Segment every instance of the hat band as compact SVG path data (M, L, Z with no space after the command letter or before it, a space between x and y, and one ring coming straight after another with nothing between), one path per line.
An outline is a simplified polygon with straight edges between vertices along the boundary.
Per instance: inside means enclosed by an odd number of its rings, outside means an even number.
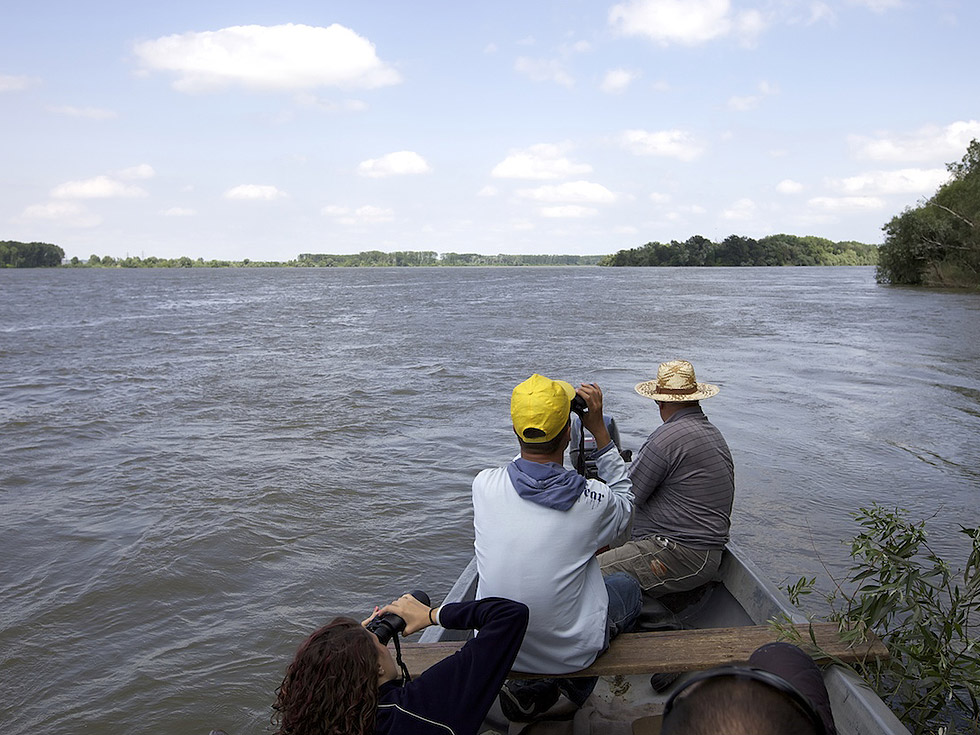
M661 394L676 395L683 395L692 394L697 392L697 386L681 388L663 388L658 385L656 388L656 392Z

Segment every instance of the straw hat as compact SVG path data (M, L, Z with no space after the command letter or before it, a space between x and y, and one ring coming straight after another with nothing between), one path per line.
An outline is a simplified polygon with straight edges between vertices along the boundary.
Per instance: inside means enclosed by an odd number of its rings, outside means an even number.
M720 390L718 386L711 384L697 382L694 369L690 362L680 360L660 363L656 380L651 380L639 383L635 387L635 391L642 396L658 401L684 402L701 400L716 395Z

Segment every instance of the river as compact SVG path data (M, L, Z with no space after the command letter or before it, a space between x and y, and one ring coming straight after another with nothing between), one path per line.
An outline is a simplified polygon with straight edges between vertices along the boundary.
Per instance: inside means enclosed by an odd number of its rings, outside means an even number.
M937 548L958 560L957 524L976 524L980 479L980 294L877 286L872 268L615 269L565 268L54 270L0 271L0 681L0 719L5 733L227 732L231 735L268 732L274 690L299 640L335 614L359 614L412 588L427 589L436 601L446 593L473 550L468 484L478 470L508 461L517 448L509 424L509 390L533 372L601 385L626 447L637 449L659 420L653 403L632 393L635 382L654 377L659 361L683 357L722 392L702 405L732 447L737 470L733 537L779 585L807 574L826 592L849 563L845 542L857 531L851 513L875 501L908 509L914 519L926 519Z

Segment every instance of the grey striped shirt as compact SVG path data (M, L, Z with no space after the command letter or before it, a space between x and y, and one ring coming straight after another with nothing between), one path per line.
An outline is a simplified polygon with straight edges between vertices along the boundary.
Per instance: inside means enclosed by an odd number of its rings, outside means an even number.
M734 495L734 466L730 450L719 430L709 422L699 406L689 406L679 410L651 434L639 452L629 471L635 497L633 539L654 535L661 535L695 549L722 548L729 539L730 518Z

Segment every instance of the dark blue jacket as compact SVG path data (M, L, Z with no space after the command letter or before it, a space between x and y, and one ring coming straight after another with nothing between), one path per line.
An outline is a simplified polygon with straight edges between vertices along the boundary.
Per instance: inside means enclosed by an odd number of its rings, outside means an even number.
M388 682L380 687L376 730L379 734L402 735L475 735L479 730L511 667L521 645L528 620L528 609L524 604L500 598L487 598L479 601L446 604L440 609L439 620L443 627L454 629L478 629L480 634L469 640L459 651L431 667L410 682L403 684L399 681Z

